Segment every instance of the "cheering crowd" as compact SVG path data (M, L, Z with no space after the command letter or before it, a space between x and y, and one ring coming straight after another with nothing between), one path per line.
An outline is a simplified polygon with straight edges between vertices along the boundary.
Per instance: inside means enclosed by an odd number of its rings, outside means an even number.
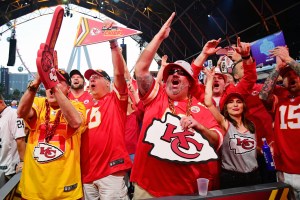
M276 66L262 85L257 83L255 58L251 56L250 45L237 38L237 42L219 61L216 67L208 68L203 66L206 60L222 48L218 45L222 39L211 40L206 43L197 57L191 64L181 59L169 64L166 55L162 57L161 67L156 78L150 74L149 67L161 43L168 38L175 13L173 13L146 47L135 64L134 76L131 77L116 40L109 41L113 66L113 82L108 74L100 69L89 69L82 74L79 70L72 70L70 74L60 69L51 69L49 73L39 73L29 84L19 103L17 111L7 106L0 94L0 127L1 131L0 172L2 186L15 173L22 171L19 188L23 199L125 199L143 199L179 195L192 195L197 193L197 178L209 178L209 190L213 190L253 185L270 182L280 181L291 185L292 189L289 195L290 199L300 199L300 153L296 150L300 140L300 64L290 57L287 47L277 47L270 51L270 55L276 58ZM277 171L267 171L262 152L262 137L266 139L271 148ZM230 71L224 72L221 64L227 58L233 63ZM41 83L46 87L46 97L35 97ZM203 83L197 79L201 71L206 75ZM26 145L24 130L26 126L29 130ZM276 84L279 77L283 80L283 86ZM84 79L89 81L88 88ZM131 194L134 187L133 198Z

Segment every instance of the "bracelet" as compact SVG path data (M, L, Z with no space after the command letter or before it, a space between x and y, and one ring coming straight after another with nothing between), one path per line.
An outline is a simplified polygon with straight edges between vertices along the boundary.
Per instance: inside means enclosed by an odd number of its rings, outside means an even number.
M242 56L242 59L245 60L249 59L251 57L250 53L248 56Z
M34 80L31 80L28 85L27 88L28 90L32 92L36 92L37 91L39 87L34 86L32 85L33 81Z

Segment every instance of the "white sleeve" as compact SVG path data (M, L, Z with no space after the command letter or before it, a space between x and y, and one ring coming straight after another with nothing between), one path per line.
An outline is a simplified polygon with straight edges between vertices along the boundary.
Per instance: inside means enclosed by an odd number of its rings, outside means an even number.
M11 120L12 123L10 123L10 128L11 128L14 139L21 138L21 137L25 137L25 124L22 118L18 118L16 112L13 112Z

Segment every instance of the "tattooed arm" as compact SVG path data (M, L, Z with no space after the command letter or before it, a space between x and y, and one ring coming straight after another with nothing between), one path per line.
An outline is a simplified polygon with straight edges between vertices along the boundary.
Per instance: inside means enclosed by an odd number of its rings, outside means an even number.
M279 73L279 71L276 67L269 75L267 79L266 79L262 88L259 94L259 98L266 101L272 101L271 96L275 87L277 79L278 79Z
M272 56L276 56L280 58L284 63L289 65L297 74L299 77L300 75L300 63L297 63L294 59L290 57L289 53L288 48L281 46L280 47L276 47L276 48L270 51L271 55Z
M135 72L137 80L139 92L141 96L143 96L149 91L152 84L154 80L151 75L149 69L151 63L155 55L155 54L163 40L168 37L171 29L170 26L174 17L175 17L175 13L173 13L170 17L165 23L160 30L154 37L144 50L137 61L135 68Z
M271 103L273 99L273 98L272 94L275 87L276 83L277 80L279 75L280 69L284 68L286 64L285 64L281 58L277 56L276 59L276 65L274 69L269 75L264 84L259 94L259 98L265 101L267 101L267 103Z

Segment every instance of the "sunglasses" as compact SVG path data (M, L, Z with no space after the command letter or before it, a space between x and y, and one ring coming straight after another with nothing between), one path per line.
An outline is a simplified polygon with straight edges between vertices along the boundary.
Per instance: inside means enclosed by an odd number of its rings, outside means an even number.
M181 76L188 76L187 72L183 70L179 69L171 69L168 71L168 75L174 75L176 73Z

